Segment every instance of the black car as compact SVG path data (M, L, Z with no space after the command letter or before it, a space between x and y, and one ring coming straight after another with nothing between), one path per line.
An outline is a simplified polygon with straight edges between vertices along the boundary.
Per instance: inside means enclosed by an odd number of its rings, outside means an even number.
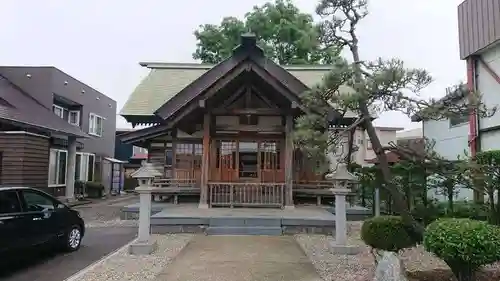
M78 212L65 205L52 196L46 193L36 189L24 187L0 187L0 260L3 255L9 253L17 253L24 250L32 250L36 247L49 244L60 246L65 250L70 251L75 251L79 249L85 232L84 223Z

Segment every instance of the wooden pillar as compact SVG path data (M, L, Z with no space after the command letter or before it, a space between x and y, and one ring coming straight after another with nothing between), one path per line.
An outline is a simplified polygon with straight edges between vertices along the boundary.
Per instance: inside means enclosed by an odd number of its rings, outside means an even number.
M205 113L204 117L203 128L203 144L202 167L201 178L200 193L200 197L199 208L208 208L208 182L209 164L210 156L209 158L210 150L210 129L211 117L209 113Z
M176 155L177 137L177 129L175 129L171 132L171 136L172 142L171 140L172 158L171 173L171 177L172 179L176 179L177 178L176 173L176 163L177 163L176 159Z
M294 208L293 197L293 140L292 136L293 126L293 116L289 114L286 117L285 129L286 133L285 156L285 208Z

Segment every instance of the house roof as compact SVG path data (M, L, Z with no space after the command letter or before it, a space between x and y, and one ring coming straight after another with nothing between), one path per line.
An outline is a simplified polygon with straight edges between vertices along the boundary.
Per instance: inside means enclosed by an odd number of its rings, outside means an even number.
M401 160L400 159L399 155L391 151L389 151L385 153L387 158L388 163L397 163ZM371 159L365 160L367 163L374 164L378 164L379 162L379 161L377 157Z
M4 77L0 75L0 120L22 127L30 127L45 131L84 138L89 136L77 127L70 124L57 116L49 109L45 107L36 100L20 89Z
M215 65L191 63L170 63L148 62L143 62L139 64L150 69L149 74L142 80L129 97L119 114L126 116L129 115L153 115L155 111L187 86L214 67ZM294 65L292 66L284 66L282 67L308 87L312 87L322 81L323 77L332 67L324 65L305 66L307 65ZM350 87L344 86L340 91L351 91Z
M466 84L462 84L453 89L447 89L447 92L445 96L438 100L438 104L443 108L441 109L446 109L448 106L465 98L469 92L469 91ZM411 116L411 121L414 122L418 122L425 121L424 115L428 109L424 108L424 109Z

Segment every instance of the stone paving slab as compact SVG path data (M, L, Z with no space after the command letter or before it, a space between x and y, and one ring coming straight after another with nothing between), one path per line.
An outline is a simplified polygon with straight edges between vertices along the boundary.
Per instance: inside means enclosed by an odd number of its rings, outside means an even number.
M169 266L157 276L156 281L232 281L236 280L241 281L320 281L320 278L311 262L293 237L279 236L208 236L198 235L185 247Z

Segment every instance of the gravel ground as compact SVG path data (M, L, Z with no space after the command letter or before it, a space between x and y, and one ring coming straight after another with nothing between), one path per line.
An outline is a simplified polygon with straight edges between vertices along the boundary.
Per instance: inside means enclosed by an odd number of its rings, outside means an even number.
M136 226L138 222L134 221L120 221L121 207L137 202L138 198L136 196L126 195L122 197L124 198L110 199L110 201L105 201L97 203L88 204L88 205L75 206L74 209L79 211L84 220L87 227L95 227L118 226Z
M332 236L299 234L295 236L296 239L310 259L323 280L328 281L369 281L373 280L375 267L373 256L369 248L360 240L360 229L363 222L353 222L349 224L348 239L350 245L357 245L363 247L363 251L357 255L336 255L331 253L330 245L334 240ZM425 251L421 245L414 248L408 249L402 252L400 256L406 268L410 281L417 280L431 280L435 281L446 280L451 280L451 273L447 265L441 260L430 253ZM499 268L500 264L497 264L486 267L478 277L478 280L500 280Z
M171 235L153 235L153 239L157 240L158 248L153 255L147 255L135 256L128 254L128 248L122 249L114 256L90 271L73 281L143 281L152 280L167 266L192 238L193 234L173 234Z

